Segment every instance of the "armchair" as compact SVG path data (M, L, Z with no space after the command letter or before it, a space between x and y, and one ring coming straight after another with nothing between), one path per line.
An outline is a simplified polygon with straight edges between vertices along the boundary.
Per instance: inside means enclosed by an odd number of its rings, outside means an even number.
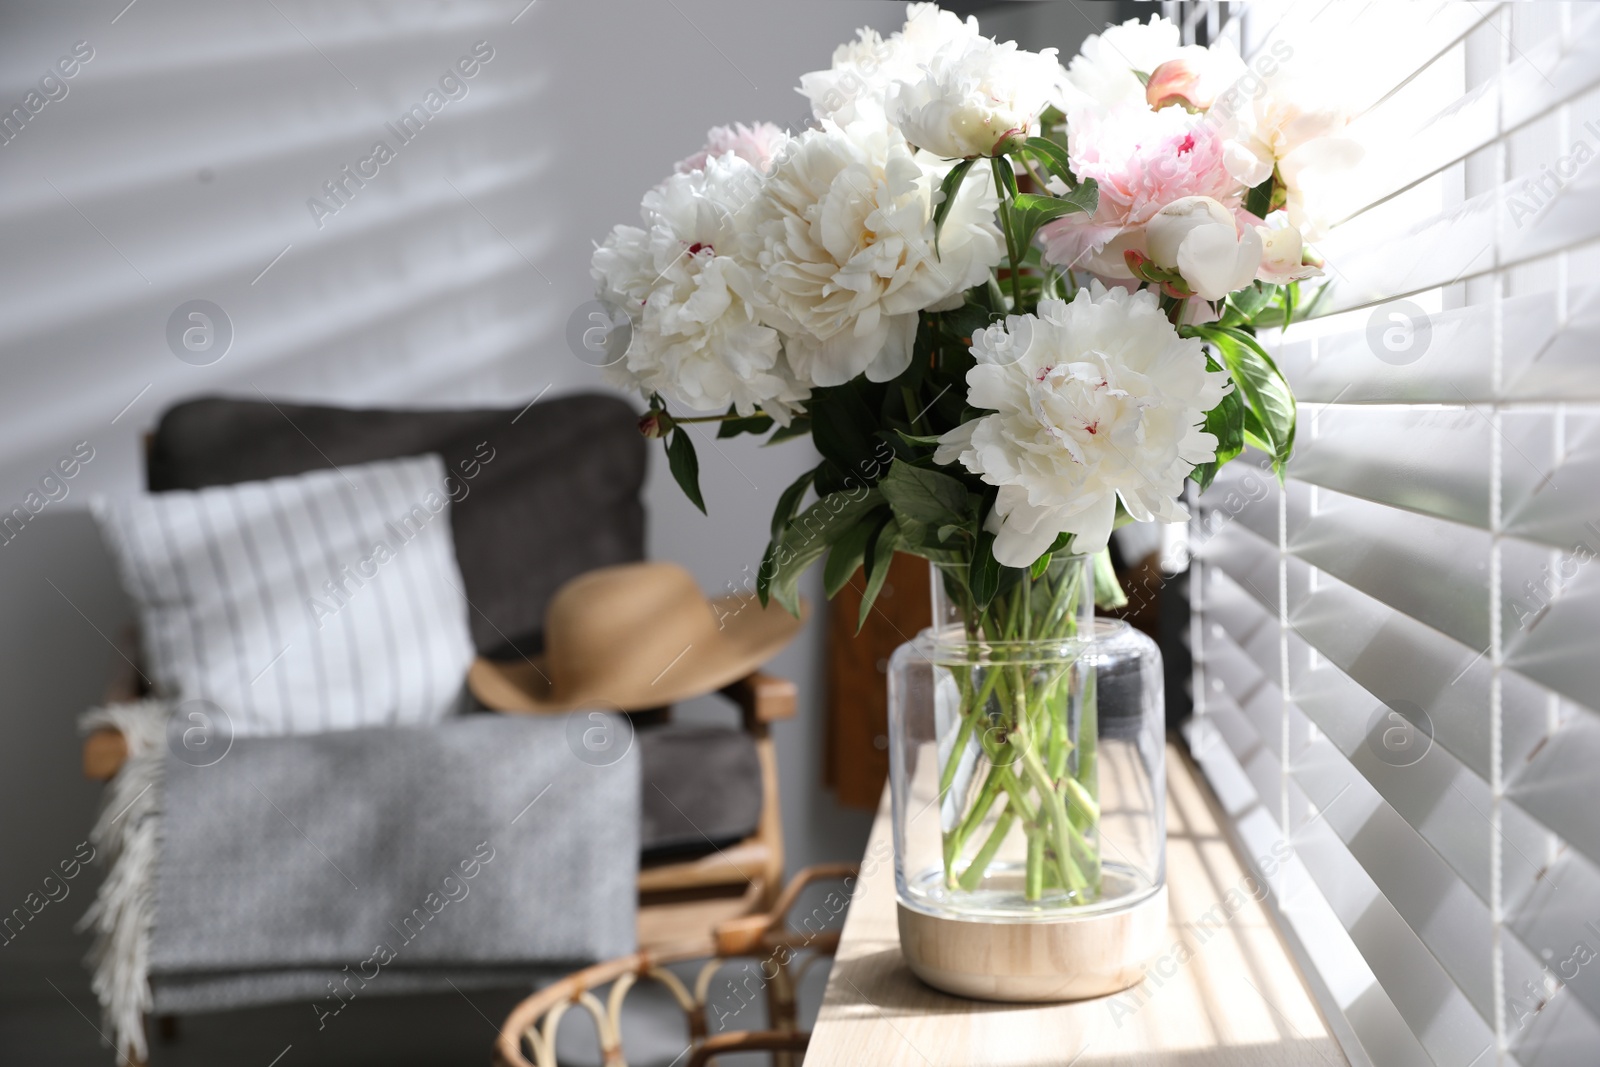
M167 411L148 443L147 472L150 491L203 488L428 452L440 453L450 474L451 521L478 657L515 661L541 651L544 609L554 591L575 575L596 568L644 557L642 489L647 454L631 408L618 398L581 394L507 410L435 411L354 410L215 398L190 401ZM739 711L738 727L674 724L669 707L633 714L645 774L637 929L642 952L705 936L719 923L770 909L782 883L784 856L771 724L795 713L795 686L782 679L755 672L720 691ZM82 771L92 780L110 780L128 758L127 740L108 728L85 738ZM138 699L140 677L130 664L110 683L108 701Z

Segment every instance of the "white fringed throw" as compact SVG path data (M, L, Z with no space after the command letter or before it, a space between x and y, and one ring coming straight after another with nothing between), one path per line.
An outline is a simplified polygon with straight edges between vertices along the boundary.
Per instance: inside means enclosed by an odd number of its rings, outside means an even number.
M93 709L81 716L78 727L84 736L104 727L119 730L128 743L128 760L105 790L102 808L89 839L110 867L95 900L78 924L78 930L94 928L95 940L87 961L93 970L92 987L102 1005L104 1022L119 1051L141 1063L147 1054L142 1021L152 1002L148 973L150 937L155 912L154 877L160 830L160 815L166 727L172 708L164 701L150 700Z

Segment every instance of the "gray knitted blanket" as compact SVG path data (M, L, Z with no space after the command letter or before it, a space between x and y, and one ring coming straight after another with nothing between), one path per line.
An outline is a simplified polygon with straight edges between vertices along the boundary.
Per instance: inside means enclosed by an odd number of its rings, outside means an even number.
M606 767L582 761L568 745L565 717L473 715L423 728L374 729L285 738L239 738L217 764L198 768L166 753L148 971L156 1012L185 1012L305 998L332 1014L357 995L437 990L531 980L634 950L639 818L639 758L635 751Z

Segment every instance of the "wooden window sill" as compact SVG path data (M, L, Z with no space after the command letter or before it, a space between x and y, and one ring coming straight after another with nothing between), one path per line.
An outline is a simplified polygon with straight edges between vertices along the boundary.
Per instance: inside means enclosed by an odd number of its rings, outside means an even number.
M1266 908L1256 898L1262 891L1237 854L1212 799L1186 755L1168 747L1168 879L1170 903L1168 947L1139 986L1113 996L1059 1005L1014 1005L965 1000L933 991L910 974L899 952L888 796L879 809L806 1059L807 1067L841 1067L866 1063L918 1067L1157 1067L1269 1067L1317 1064L1342 1067L1348 1063L1328 1027Z

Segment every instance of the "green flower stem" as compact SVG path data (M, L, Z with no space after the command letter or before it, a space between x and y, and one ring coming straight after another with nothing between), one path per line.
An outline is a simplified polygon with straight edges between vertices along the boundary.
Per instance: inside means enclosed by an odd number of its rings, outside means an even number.
M969 743L977 716L971 713L964 715L954 743L941 773L938 795L942 798L950 788L961 762L960 758ZM974 707L981 708L981 702L975 702Z
M1097 823L1100 815L1100 810L1098 804L1078 778L1068 776L1063 779L1067 791L1078 809L1083 811L1089 824Z
M1071 780L1082 794L1074 813L1082 827L1098 826L1101 812L1094 798L1098 797L1098 773L1097 752L1098 730L1097 681L1095 671L1086 671L1081 710L1080 742L1076 771Z
M971 892L977 888L988 866L1008 835L1016 817L1008 807L998 818L991 833L960 877L958 883L961 889Z
M1044 879L1044 835L1037 833L1028 834L1026 861L1025 890L1025 900L1037 900L1042 896Z
M1086 879L1074 865L1069 873L1065 868L1071 864L1071 840L1075 835L1086 850L1087 844L1070 821L1064 801L1053 785L1037 754L1024 750L1022 758L1024 772L1041 798L1041 811L1048 815L1049 829L1054 837L1053 846L1059 859L1064 863L1064 874L1074 890L1086 886Z
M671 420L674 424L725 422L749 418L770 417L764 410L758 408L749 416L741 415L735 412L716 415L692 416L671 415Z
M1101 865L1097 835L1099 818L1094 679L1081 665L1035 662L1016 641L1048 642L1078 637L1078 608L1089 591L1081 566L1074 565L1015 583L979 610L962 572L945 576L947 593L963 613L968 639L992 646L992 662L955 668L961 716L940 774L940 796L948 794L963 766L975 767L977 757L989 764L987 774L964 785L953 824L943 835L946 884L958 892L980 890L998 857L1023 861L1020 890L1030 902L1063 891L1082 904L1100 896ZM1021 831L1021 855L1006 846Z
M1001 200L999 214L1006 244L1010 269L1009 273L1013 299L1013 309L1016 314L1022 314L1024 310L1020 266L1021 253L1017 247L1011 220L1005 183L1002 176L1001 168L1009 165L1000 157L992 157L991 162L994 174L997 195Z
M960 825L952 832L946 835L944 855L947 878L952 875L955 864L971 836L988 815L1001 788L992 766L975 803L970 807Z

